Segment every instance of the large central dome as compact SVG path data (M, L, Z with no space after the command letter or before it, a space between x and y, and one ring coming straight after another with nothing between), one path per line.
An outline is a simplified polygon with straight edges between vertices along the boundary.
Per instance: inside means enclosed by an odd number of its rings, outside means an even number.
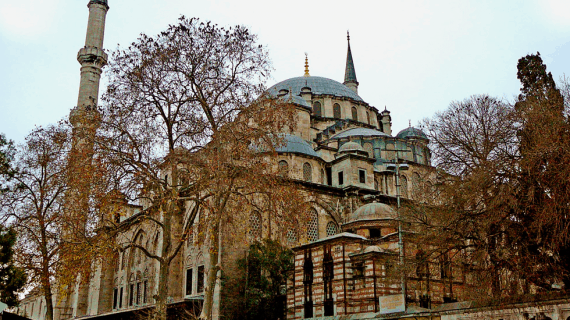
M305 76L301 77L297 77L288 79L278 83L269 88L268 90L271 94L276 95L283 89L287 90L294 95L300 95L302 88L306 87L310 88L313 94L322 95L332 95L338 97L346 97L358 101L364 101L361 97L349 88L343 84L334 80L322 77L312 76Z

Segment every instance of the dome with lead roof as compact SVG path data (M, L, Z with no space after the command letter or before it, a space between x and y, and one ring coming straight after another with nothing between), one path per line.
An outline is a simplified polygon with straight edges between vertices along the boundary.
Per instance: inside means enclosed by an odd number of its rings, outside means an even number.
M300 95L303 88L310 88L312 94L321 95L330 95L341 98L348 98L362 102L363 100L359 95L343 84L334 80L322 77L314 76L303 76L288 79L278 83L269 88L267 91L276 96L280 90L288 90L293 95Z
M407 139L419 139L428 140L427 136L426 135L422 130L412 127L408 127L408 128L402 130L398 133L396 137L398 138Z
M284 138L284 145L280 147L276 148L276 151L282 153L295 153L302 154L314 157L321 158L314 150L308 142L297 136L290 134L286 134L282 137Z
M381 131L375 129L365 128L353 128L348 130L347 130L336 135L331 138L332 139L340 139L350 137L389 137L391 136Z
M351 141L349 141L341 146L338 151L340 153L349 152L353 152L364 151L363 147L359 144L355 142Z
M373 202L360 207L354 212L350 216L350 222L360 221L381 220L397 220L398 216L396 211L388 204Z

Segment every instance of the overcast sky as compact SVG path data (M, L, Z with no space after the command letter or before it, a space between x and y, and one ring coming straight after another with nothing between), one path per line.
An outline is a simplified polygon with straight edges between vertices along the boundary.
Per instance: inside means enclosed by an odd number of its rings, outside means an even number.
M570 0L551 0L529 1L519 0L431 1L335 1L177 0L109 0L105 39L105 49L114 50L118 44L126 46L135 40L140 33L154 35L177 21L180 15L210 20L222 26L241 24L260 36L258 42L268 47L275 70L268 86L285 79L303 75L304 53L308 52L311 75L326 77L343 82L346 57L346 31L350 29L352 49L361 98L381 110L386 106L392 113L394 134L408 126L408 119L414 125L424 118L444 109L454 100L462 100L473 94L488 94L512 100L521 87L516 77L516 64L520 57L539 51L556 80L565 73L570 76ZM77 101L80 66L76 60L76 53L84 44L88 13L87 0L0 0L0 132L19 143L37 125L53 123L66 116Z

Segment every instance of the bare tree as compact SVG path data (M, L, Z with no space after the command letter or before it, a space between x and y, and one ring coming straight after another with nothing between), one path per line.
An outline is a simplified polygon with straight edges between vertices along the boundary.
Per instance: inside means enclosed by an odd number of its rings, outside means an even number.
M487 96L474 96L461 102L453 102L447 110L424 122L424 126L431 141L435 164L446 172L439 175L438 199L429 206L419 205L411 206L410 215L412 221L422 226L426 240L437 242L435 255L445 250L457 252L479 276L488 280L488 287L495 296L528 292L531 285L549 291L556 282L568 283L569 262L566 258L569 246L568 194L570 171L566 170L570 147L568 118L563 115L564 99L538 55L530 55L519 59L518 77L523 85L516 104L508 104Z
M202 317L210 319L215 280L219 265L217 260L218 242L221 226L235 218L231 213L241 212L243 204L259 205L253 198L263 194L272 199L277 194L270 189L282 182L272 172L270 158L281 139L279 133L293 123L293 114L290 107L276 107L273 99L264 99L262 84L271 70L265 49L256 43L256 36L241 26L225 29L211 23L183 17L177 23L155 37L143 35L127 49L115 51L108 69L111 84L103 98L101 128L96 143L97 152L116 181L113 189L120 191L129 201L143 205L145 209L127 222L114 226L112 230L122 230L144 223L159 230L162 240L160 248L155 252L131 239L118 236L120 250L138 250L158 262L158 288L156 297L156 319L166 319L166 300L168 296L168 277L177 260L198 212L207 217L206 223L212 264L207 277L206 295ZM264 201L265 206L277 201ZM113 221L106 221L107 226L113 225ZM277 199L286 199L282 193Z
M11 180L7 182L8 188L0 199L2 220L12 225L18 233L16 252L17 261L29 274L28 285L38 288L46 301L46 319L53 319L53 284L55 272L59 262L59 252L61 241L61 223L63 216L63 197L67 189L67 166L66 162L70 146L70 138L69 129L63 124L41 128L37 128L26 137L26 142L18 147L14 162L15 170Z

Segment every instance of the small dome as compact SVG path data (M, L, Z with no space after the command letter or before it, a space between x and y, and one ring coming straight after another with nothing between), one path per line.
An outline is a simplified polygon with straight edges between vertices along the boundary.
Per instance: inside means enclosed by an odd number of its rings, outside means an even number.
M341 146L338 151L340 153L349 152L353 152L364 151L363 147L359 144L355 142L349 141Z
M425 134L422 130L413 127L409 127L403 130L402 130L398 133L396 137L398 138L407 139L419 139L428 140L427 136Z
M350 222L365 220L397 220L397 213L390 205L382 203L377 203L375 202L364 205L351 214L350 218Z
M298 153L320 158L318 154L314 150L308 142L297 136L290 134L284 134L284 145L276 149L277 152L284 153Z
M384 137L388 137L391 136L387 134L378 130L366 128L353 128L340 133L332 137L331 139L339 139L349 137L359 136L366 137L375 137L380 136Z

